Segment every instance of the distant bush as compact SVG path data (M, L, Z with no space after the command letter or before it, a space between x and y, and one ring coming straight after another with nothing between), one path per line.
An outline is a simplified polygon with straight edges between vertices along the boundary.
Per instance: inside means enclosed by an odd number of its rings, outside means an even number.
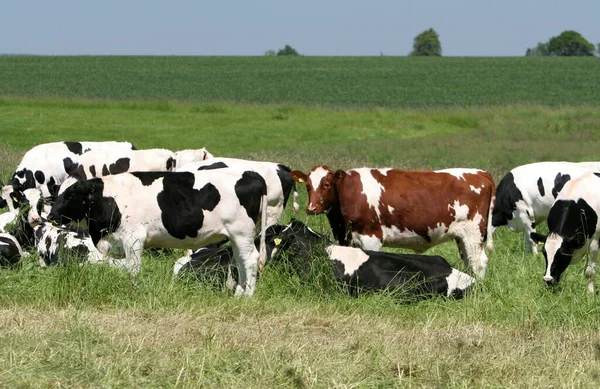
M413 50L410 55L413 56L442 56L442 51L441 44L437 32L432 28L431 28L417 35L414 39L413 46Z
M296 56L300 55L297 51L297 50L293 48L289 45L285 45L285 47L281 49L277 52L277 56Z
M560 35L553 37L546 43L538 43L537 47L527 49L525 56L593 56L595 49L594 45L585 39L582 35L575 31L572 30L562 31Z

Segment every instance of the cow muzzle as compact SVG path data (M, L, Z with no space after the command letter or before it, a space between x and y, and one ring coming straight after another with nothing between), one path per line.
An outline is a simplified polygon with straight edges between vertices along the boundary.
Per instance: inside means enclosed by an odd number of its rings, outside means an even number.
M543 278L547 286L552 286L556 284L556 280L551 276L547 275L546 274Z

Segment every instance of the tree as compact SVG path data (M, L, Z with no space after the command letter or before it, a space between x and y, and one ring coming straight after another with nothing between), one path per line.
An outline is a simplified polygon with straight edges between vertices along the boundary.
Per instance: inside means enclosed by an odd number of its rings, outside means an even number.
M594 56L594 45L589 42L576 31L569 30L563 32L559 35L550 39L548 45L549 55L564 56Z
M289 45L285 45L285 47L277 52L277 56L296 56L300 55L296 50Z
M430 28L417 35L414 39L413 50L410 55L413 56L442 56L442 51L441 44L437 32L432 28Z
M536 47L532 48L528 48L525 55L528 56L549 56L548 43L541 43L540 41Z
M264 54L264 56L275 56L276 54L274 50L267 50Z

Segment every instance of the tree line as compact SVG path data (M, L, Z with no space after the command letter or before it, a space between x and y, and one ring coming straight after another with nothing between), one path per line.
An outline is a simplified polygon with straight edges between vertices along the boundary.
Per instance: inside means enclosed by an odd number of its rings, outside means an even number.
M548 42L541 42L535 47L527 49L525 55L528 56L593 56L597 53L600 57L600 42L596 47L577 32L572 30L567 30L556 36L550 38ZM442 56L442 48L438 33L432 27L415 36L413 43L413 49L409 55L412 56ZM275 50L269 50L263 55L268 56L296 56L301 55L298 51L289 45L285 45L285 47L275 52Z

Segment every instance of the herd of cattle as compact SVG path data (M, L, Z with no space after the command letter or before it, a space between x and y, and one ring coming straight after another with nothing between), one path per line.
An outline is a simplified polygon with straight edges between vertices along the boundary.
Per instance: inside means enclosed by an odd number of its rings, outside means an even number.
M1 183L0 207L9 209L0 216L0 265L13 266L32 251L36 251L41 267L59 263L62 256L76 256L90 263L107 263L138 274L143 250L150 247L188 249L188 254L175 262L174 274L187 270L203 275L215 269L226 270L228 286L238 295L253 295L257 274L268 262L284 257L306 269L320 249L332 262L333 275L353 293L362 290L398 289L413 295L426 296L437 294L461 297L476 280L464 272L454 269L440 256L420 255L430 247L454 239L466 268L479 278L485 277L488 260L486 252L493 249L493 229L505 225L524 234L525 251L537 254L537 243L544 242L546 269L543 279L549 284L556 284L567 266L589 254L585 272L590 293L594 291L595 262L599 246L600 180L600 163L541 162L517 167L503 177L497 187L489 172L476 169L449 169L433 171L364 168L334 171L326 166L314 166L307 174L276 163L214 157L204 149L173 151L162 149L137 150L130 142L58 142L38 145L27 152L6 185ZM334 241L294 219L286 226L279 222L291 195L297 211L296 183L304 183L308 192L307 214L326 214ZM379 251L383 246L408 248L420 254L402 254ZM535 232L536 224L548 220L549 236Z

